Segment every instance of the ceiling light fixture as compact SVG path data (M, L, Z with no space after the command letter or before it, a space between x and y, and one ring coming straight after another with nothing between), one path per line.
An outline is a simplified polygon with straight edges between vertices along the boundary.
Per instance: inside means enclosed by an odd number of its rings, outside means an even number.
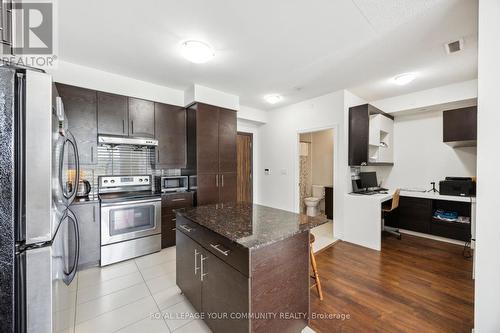
M416 76L417 76L416 73L404 73L398 75L393 78L393 82L398 85L404 85L408 84L414 80L415 80Z
M264 97L264 98L267 102L271 104L275 104L281 101L284 98L281 95L277 94L271 94Z
M211 46L201 41L194 40L190 40L182 43L182 52L184 57L191 62L199 64L208 62L210 60L215 56L215 53Z

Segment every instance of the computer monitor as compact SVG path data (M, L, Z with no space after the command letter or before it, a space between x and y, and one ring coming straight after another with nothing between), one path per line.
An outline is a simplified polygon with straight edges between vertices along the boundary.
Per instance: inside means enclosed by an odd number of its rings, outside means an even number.
M367 188L371 188L378 187L378 184L376 172L360 172L359 174L361 186L362 189Z

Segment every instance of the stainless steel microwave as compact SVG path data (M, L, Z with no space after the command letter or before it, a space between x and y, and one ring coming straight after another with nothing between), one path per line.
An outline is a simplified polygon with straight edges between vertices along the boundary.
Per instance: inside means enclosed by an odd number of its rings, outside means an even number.
M188 176L159 176L155 178L156 182L156 188L161 190L163 192L172 192L187 191L189 187Z

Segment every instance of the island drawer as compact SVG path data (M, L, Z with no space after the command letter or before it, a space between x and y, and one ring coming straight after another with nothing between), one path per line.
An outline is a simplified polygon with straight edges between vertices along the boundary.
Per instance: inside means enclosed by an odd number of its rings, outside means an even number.
M178 214L177 213L176 222L177 230L181 231L199 244L208 251L215 255L220 259L240 272L247 277L249 277L249 250L233 242L225 237L214 232Z

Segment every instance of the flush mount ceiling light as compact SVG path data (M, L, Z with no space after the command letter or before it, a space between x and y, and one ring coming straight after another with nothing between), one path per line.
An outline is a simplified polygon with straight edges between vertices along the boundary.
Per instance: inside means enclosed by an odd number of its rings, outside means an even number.
M271 94L264 97L264 98L267 102L271 104L275 104L281 101L284 98L281 95L277 94Z
M397 75L393 78L393 82L398 85L404 85L408 84L413 81L416 77L417 76L416 73L405 73Z
M203 42L195 40L190 40L182 43L182 52L184 57L191 62L199 64L208 62L210 60L215 56L215 53L211 46Z

